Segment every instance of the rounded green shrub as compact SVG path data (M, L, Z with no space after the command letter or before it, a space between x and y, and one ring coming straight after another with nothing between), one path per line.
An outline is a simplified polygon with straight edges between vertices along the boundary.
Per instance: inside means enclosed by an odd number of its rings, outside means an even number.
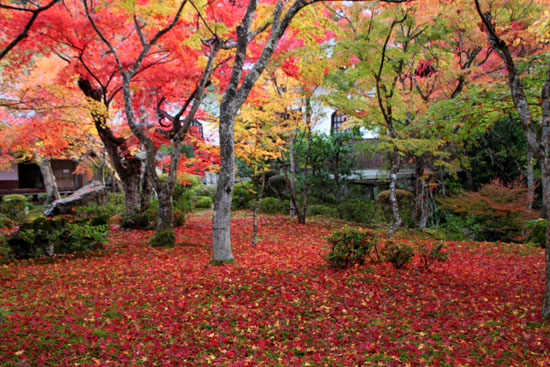
M16 194L3 196L0 205L0 214L1 214L17 223L21 223L25 221L28 213L28 203L27 199L24 195Z
M159 231L155 232L155 233L149 244L153 247L171 247L175 246L175 235L174 231L170 229L165 229L167 230Z
M282 209L280 201L276 198L272 197L267 197L262 199L262 201L260 205L260 212L269 214L273 214L282 212Z
M325 205L309 205L307 208L307 216L314 216L318 215L330 217L339 217L337 208L332 207Z
M232 201L232 210L249 209L251 208L252 196L252 188L250 183L247 181L245 182L240 182L235 184L233 192Z
M370 256L370 252L377 249L378 236L374 232L358 228L352 228L347 226L339 230L332 232L328 239L331 249L326 256L326 260L330 263L332 267L343 269L356 264L363 264L366 256Z
M382 251L384 258L389 262L397 269L399 269L411 262L414 255L414 250L410 245L403 243L399 243L395 241L388 241Z
M212 207L213 201L209 196L200 196L196 198L195 207L198 208L202 208L209 209Z
M341 202L337 207L338 216L343 220L353 222L365 224L370 224L377 221L378 217L380 213L380 209L379 205L375 202L364 200L353 199Z

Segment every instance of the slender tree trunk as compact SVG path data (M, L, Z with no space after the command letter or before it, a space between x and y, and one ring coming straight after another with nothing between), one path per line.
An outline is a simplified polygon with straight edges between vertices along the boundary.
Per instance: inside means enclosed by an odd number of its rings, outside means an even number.
M543 300L542 317L545 319L550 319L550 220L548 220L547 212L545 216L547 219L546 233L545 250L545 288ZM543 191L547 193L550 192L550 158L546 154L547 159L542 159L540 163L541 173L541 180ZM548 200L548 194L544 198L544 207L549 209L550 203ZM546 147L546 150L550 150L550 147Z
M290 174L289 186L290 206L290 212L289 214L292 219L296 214L297 209L296 196L296 167L294 153L294 141L297 133L293 136L292 136L289 142L289 152ZM286 169L285 171L285 177L286 175Z
M397 188L397 176L399 169L400 158L398 150L393 150L395 151L391 154L389 178L390 182L389 193L389 198L393 219L392 225L390 230L388 234L390 238L395 234L402 223L402 219L399 212L399 208L397 200L397 196L396 192Z
M533 160L534 156L532 151L528 145L527 152L527 190L528 188L527 197L527 203L528 209L532 209L535 191L534 178L534 167Z
M220 109L220 125L219 130L220 152L220 171L216 194L214 202L213 217L213 228L212 241L213 251L212 260L215 262L224 262L234 260L231 247L231 238L230 227L232 196L235 178L234 134L234 118L236 111L228 111L222 106Z
M261 185L260 189L258 193L258 201L253 203L253 237L252 246L254 249L257 245L257 236L258 232L257 215L258 211L261 206L261 205L263 194L265 187L265 171L262 175L261 180Z
M40 171L41 171L46 192L46 203L50 204L54 201L60 199L60 195L58 189L55 176L52 169L51 164L51 159L44 159L39 163Z
M422 157L418 157L415 161L415 176L416 174L415 183L415 212L414 221L416 227L422 230L426 227L429 206L428 197L428 191L427 178L425 175L425 159Z

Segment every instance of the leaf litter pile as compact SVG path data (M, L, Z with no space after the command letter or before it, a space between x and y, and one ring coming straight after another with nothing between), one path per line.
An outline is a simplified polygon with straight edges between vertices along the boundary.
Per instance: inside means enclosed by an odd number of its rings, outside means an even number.
M252 222L248 215L238 214L232 220L233 250L237 263L219 266L210 265L211 216L204 214L191 215L185 226L177 231L177 247L156 249L146 245L153 232L113 230L106 251L96 256L57 258L53 261L20 262L0 268L0 366L78 365L86 366L371 366L550 366L550 324L540 318L543 289L543 250L517 244L448 242L449 260L425 271L416 259L404 269L397 270L387 263L367 263L344 271L331 269L323 257L328 251L326 236L341 224L316 220L313 224L299 225L291 219L280 216L261 216L258 248L250 247Z

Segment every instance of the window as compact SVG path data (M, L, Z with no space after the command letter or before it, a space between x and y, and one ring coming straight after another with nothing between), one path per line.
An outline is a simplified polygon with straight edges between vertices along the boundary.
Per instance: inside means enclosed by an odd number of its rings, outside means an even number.
M331 115L331 135L340 133L341 132L348 132L352 131L348 128L349 129L342 129L342 125L348 120L348 117L344 114L337 111Z

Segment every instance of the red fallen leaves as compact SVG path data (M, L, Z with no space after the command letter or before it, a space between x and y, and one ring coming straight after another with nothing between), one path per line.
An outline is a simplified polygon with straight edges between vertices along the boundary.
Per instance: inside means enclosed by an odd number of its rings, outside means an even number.
M172 249L153 249L146 245L151 232L114 232L104 257L61 259L49 264L22 262L0 269L0 305L11 312L0 326L0 365L102 365L127 366L142 365L177 366L217 365L230 366L345 366L368 365L395 366L550 366L550 326L539 317L543 286L543 251L519 245L461 242L449 243L449 260L428 272L422 271L418 259L405 270L397 271L387 264L367 264L344 271L336 271L328 267L323 257L328 249L324 238L337 224L318 222L302 226L287 218L275 216L260 217L259 248L251 249L251 218L238 212L233 221L233 242L237 265L209 266L211 219L206 215L193 215L184 228L177 232L178 246Z

